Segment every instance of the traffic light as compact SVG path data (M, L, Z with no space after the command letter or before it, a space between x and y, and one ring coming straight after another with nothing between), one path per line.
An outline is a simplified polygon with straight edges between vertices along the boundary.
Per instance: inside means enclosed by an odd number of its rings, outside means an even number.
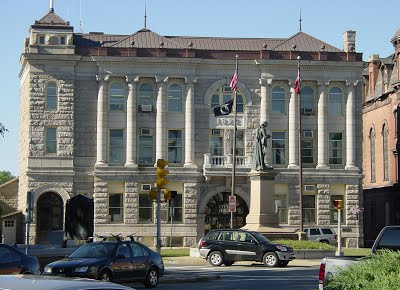
M155 201L157 200L157 196L158 192L157 190L151 189L149 192L149 197L151 201Z
M156 178L156 182L158 189L164 189L165 187L168 183L169 181L164 177L170 172L164 168L164 167L168 165L169 163L163 159L158 159L157 161Z
M164 194L164 198L166 201L170 199L171 198L171 194L172 192L167 189L163 189Z
M339 209L341 209L343 204L343 201L341 200L334 200L334 206Z

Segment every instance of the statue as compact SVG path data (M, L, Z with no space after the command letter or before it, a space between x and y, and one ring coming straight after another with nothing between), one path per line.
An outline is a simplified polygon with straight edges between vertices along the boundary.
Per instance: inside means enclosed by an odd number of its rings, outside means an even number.
M265 163L265 159L267 144L267 140L272 137L270 136L272 135L267 134L267 128L268 122L264 121L260 126L258 130L257 131L256 137L256 141L253 158L253 162L252 169L256 171L261 171L272 168L266 161Z

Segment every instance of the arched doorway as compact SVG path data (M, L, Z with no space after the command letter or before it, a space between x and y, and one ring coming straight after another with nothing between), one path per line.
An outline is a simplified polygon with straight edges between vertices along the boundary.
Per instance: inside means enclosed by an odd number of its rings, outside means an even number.
M37 202L37 243L42 244L49 244L49 234L54 231L63 230L63 220L64 216L63 209L63 202L61 197L57 193L51 192L46 192L40 196Z
M211 229L222 228L229 228L230 226L231 213L229 211L229 200L230 192L220 192L212 197L208 202L205 208L205 232ZM243 227L246 223L246 218L249 212L249 209L246 203L240 196L236 195L236 211L233 215L233 227L238 228Z

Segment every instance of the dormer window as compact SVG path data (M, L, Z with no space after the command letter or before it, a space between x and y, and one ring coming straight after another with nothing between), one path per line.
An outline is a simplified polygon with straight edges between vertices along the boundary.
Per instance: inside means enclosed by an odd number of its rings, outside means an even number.
M39 35L39 44L44 45L45 43L45 36L43 35Z

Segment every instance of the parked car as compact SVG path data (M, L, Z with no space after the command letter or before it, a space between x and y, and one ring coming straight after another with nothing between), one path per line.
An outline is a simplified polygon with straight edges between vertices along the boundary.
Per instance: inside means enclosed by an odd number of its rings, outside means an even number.
M332 245L336 245L337 243L337 235L334 230L328 227L311 227L309 228L304 228L304 232L307 234L308 240L313 241L324 243Z
M81 277L101 280L106 281L131 282L141 282L147 287L156 287L160 278L164 273L164 264L160 255L139 242L117 239L117 241L102 241L83 244L64 259L50 263L44 269L43 275L55 275L73 277Z
M4 244L0 244L0 274L40 274L40 265L38 259L35 257L29 256L17 249L11 246Z
M238 229L222 229L218 230L210 230L199 242L199 251L201 256L207 259L212 266L221 266L223 263L226 266L230 266L237 261L254 261L263 263L267 266L272 267L280 266L282 267L287 266L289 262L295 259L295 255L291 247L279 244L273 243L264 236L258 232Z
M108 282L104 282L90 279L82 278L53 277L50 276L36 275L5 275L0 277L0 289L17 290L23 290L27 289L32 290L77 290L75 289L84 290L92 290L96 289L111 290L136 290L129 287Z
M319 276L319 289L325 289L329 282L333 279L335 274L342 269L354 263L358 262L364 258L364 256L336 256L334 257L327 257L323 258L320 265ZM386 226L381 230L376 239L371 249L371 255L375 254L378 250L382 249L386 249L398 251L400 250L400 226Z

